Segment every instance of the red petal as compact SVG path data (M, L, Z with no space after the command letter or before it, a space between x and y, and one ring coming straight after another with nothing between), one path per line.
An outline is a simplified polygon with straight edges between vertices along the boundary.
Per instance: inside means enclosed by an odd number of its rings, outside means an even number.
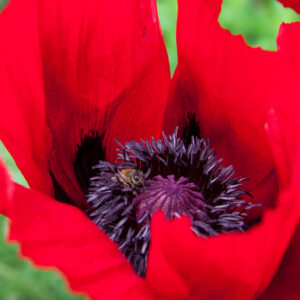
M9 174L3 163L2 159L0 157L0 213L6 215L8 215L9 211L9 202L12 196L14 188Z
M278 0L286 7L288 7L293 8L296 12L300 13L300 4L298 0Z
M280 28L277 41L278 47L278 51L284 62L289 68L290 72L288 79L290 82L290 86L285 91L285 97L279 102L275 108L269 111L270 121L272 125L269 129L274 139L271 140L273 152L275 148L278 155L275 156L283 162L276 162L280 169L282 177L281 180L284 187L290 180L291 173L290 170L292 169L300 149L299 131L300 125L299 115L300 107L299 97L300 93L299 80L300 72L299 74L300 64L299 55L298 55L300 48L300 22L296 23L286 24L282 24ZM290 134L282 134L282 132L287 132ZM287 168L285 170L281 169L285 167Z
M300 150L298 137L300 125L298 118L294 119L292 116L295 110L289 110L288 115L282 113L278 114L274 109L268 114L270 115L267 128L270 138L271 145L275 156L281 180L281 184L283 188L287 188L291 180L291 173L290 171L295 163L299 158L295 152ZM299 255L300 245L300 225L298 220L298 227L288 248L277 272L266 291L258 298L259 300L280 299L299 299L300 295L300 259Z
M83 292L90 296L93 300L100 299L153 299L143 280L137 277L132 268L112 241L78 209L74 207L60 203L38 192L16 185L14 198L10 208L10 214L11 222L9 239L20 242L22 255L30 258L38 266L55 267L63 273L74 291Z
M283 23L280 27L277 39L278 51L282 56L284 60L285 64L291 67L295 73L295 79L299 79L299 70L300 62L298 53L300 46L300 22L296 22L288 24ZM291 80L293 74L290 74L289 79Z
M82 193L77 184L73 168L77 146L81 141L81 132L86 133L91 130L107 133L106 145L110 157L114 137L122 140L155 134L160 130L168 86L170 79L168 62L158 20L155 1L132 1L128 3L120 0L114 1L87 1L77 0L57 1L12 0L1 17L2 43L6 47L1 52L1 61L5 61L11 72L3 71L3 76L11 89L0 97L9 100L4 113L6 118L15 121L3 122L2 128L8 128L3 134L3 138L27 178L30 179L29 168L36 177L49 178L47 160L57 180L72 198L83 205ZM32 164L31 160L36 160L44 173L38 174L39 168ZM45 142L47 146L50 151L45 152ZM23 34L25 29L29 36ZM21 154L26 154L26 160Z
M52 168L58 181L67 192L76 199L81 191L74 189L76 185L73 170L73 164L76 147L80 142L81 132L86 133L90 130L97 130L101 133L106 132L106 138L105 147L108 154L108 159L112 159L115 147L114 137L123 141L133 138L146 137L160 130L164 109L164 104L170 78L168 61L158 21L155 0L147 1L135 1L125 2L121 0L113 1L88 1L76 0L39 2L39 25L46 94L46 106L48 122L52 133L53 147L56 150L51 153Z
M284 299L293 300L298 300L300 297L300 260L299 256L300 250L300 227L298 224L298 228L294 235L291 243L275 276L271 282L268 288L257 300L280 300Z
M282 109L279 114L274 108L268 111L269 118L268 122L265 127L268 133L269 139L272 149L277 167L277 172L280 179L281 188L283 189L287 187L290 183L292 179L292 175L291 171L296 163L298 154L300 150L300 140L298 139L300 124L300 120L292 115L296 113L292 110L288 109L284 111Z
M267 109L288 101L295 90L292 84L293 74L283 58L281 53L265 51L259 48L252 48L246 45L242 37L233 35L219 26L218 19L222 1L197 0L187 1L178 0L178 22L177 29L178 59L179 63L173 80L164 128L170 132L179 120L180 127L184 126L183 120L189 112L195 112L199 122L202 136L210 138L213 146L220 157L224 157L224 164L233 164L239 176L251 178L248 184L251 193L255 196L254 201L260 202L267 206L271 204L277 193L277 186L275 169L264 129L264 125L267 119Z
M192 299L252 299L260 295L267 287L275 274L288 246L294 235L294 238L278 272L271 284L261 299L272 299L273 295L280 292L294 299L299 295L299 269L295 268L299 263L299 242L298 231L300 219L300 204L299 200L300 186L300 153L299 143L294 141L298 138L300 124L292 122L291 118L286 119L272 109L267 127L273 153L281 181L282 189L275 210L267 210L261 223L244 233L238 234L224 234L214 238L206 239L195 236L190 229L191 225L187 218L168 223L161 213L154 217L152 225L152 236L148 267L147 280L153 290L167 298L173 299L175 295ZM295 276L290 280L286 279L279 284L284 275L289 276ZM289 169L291 176L286 176L286 169ZM164 268L164 273L160 272L160 266Z
M1 66L0 71L0 80L1 84L0 95L1 100L0 123L0 137L16 161L18 166L30 185L39 190L50 193L52 188L52 184L50 179L46 153L45 134L46 129L42 71L39 52L38 34L37 30L36 7L32 7L29 1L13 1L7 5L10 7L6 9L0 14L0 62Z
M300 204L298 200L300 177L293 182L293 187L281 195L278 206L276 210L268 211L260 225L243 234L224 234L215 238L205 239L195 236L190 229L190 222L186 219L167 222L162 215L156 215L153 220L152 229L152 236L147 275L147 281L154 291L166 299L175 299L186 297L190 299L232 299L251 299L262 292L270 282L299 223ZM299 165L296 170L299 174L300 170ZM162 265L164 272L160 272ZM185 287L189 287L188 292Z

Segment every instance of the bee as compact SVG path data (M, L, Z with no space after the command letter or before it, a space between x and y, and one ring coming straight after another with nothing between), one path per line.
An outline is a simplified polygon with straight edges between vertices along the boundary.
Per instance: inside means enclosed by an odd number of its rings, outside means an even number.
M134 188L136 187L140 187L144 186L144 175L142 171L138 169L128 168L123 168L125 169L121 169L118 173L115 173L112 179L112 180L116 181L117 180L124 187L130 187Z

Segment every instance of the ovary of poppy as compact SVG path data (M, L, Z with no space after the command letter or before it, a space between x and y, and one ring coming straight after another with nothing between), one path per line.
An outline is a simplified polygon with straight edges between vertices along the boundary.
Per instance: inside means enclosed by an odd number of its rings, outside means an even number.
M11 218L10 239L20 242L22 254L41 266L54 266L62 272L73 290L86 293L91 299L221 299L280 299L279 291L288 299L299 299L297 270L290 267L293 260L298 266L299 257L294 255L300 241L296 230L299 223L299 170L298 125L294 118L299 111L297 96L297 69L285 58L286 51L299 33L294 23L281 32L278 52L271 52L247 46L241 36L233 36L218 24L221 0L179 1L177 34L178 52L178 65L171 83L168 63L157 16L155 1L108 2L12 0L0 16L0 99L2 106L0 121L0 135L30 185L30 190L15 184L13 197L2 197L1 211ZM169 133L178 125L182 129L188 112L195 113L202 136L210 138L214 147L227 164L233 164L239 176L251 177L249 190L262 205L263 220L246 233L226 234L208 239L195 236L190 229L190 221L186 217L168 222L160 212L153 216L150 252L146 278L140 279L113 242L79 210L87 207L85 198L76 177L73 166L82 135L92 130L105 134L103 145L108 159L112 162L115 157L114 137L122 142L160 136L162 129ZM54 191L49 170L75 206L54 201ZM282 265L278 268L290 241L291 245ZM282 274L295 280L281 280Z

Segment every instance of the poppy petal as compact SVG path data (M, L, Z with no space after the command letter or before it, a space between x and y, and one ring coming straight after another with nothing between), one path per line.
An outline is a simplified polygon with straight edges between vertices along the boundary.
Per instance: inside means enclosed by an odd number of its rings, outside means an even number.
M297 12L300 13L300 4L298 0L280 0L278 1L282 3L284 7L289 7L293 9Z
M0 90L1 105L0 120L0 138L11 153L30 186L50 194L52 189L52 185L49 173L46 151L46 144L45 135L46 129L42 71L40 59L38 39L38 29L36 17L36 7L30 7L29 2L23 1L12 1L8 6L0 15L0 61L1 65L0 72L1 89Z
M284 61L290 68L290 75L288 79L291 81L294 78L297 84L299 82L299 70L300 62L298 54L300 43L300 22L294 22L288 24L282 23L279 29L277 40L278 52L282 57ZM289 91L286 91L288 96L290 96ZM297 85L293 88L299 87ZM296 101L292 103L297 103Z
M108 159L112 159L113 150L116 145L114 141L115 137L122 140L133 137L142 137L141 133L146 134L145 128L150 132L154 123L156 129L161 126L164 105L161 99L166 99L166 94L170 78L168 60L160 29L156 8L155 0L125 2L120 0L114 1L90 1L74 0L62 1L39 1L39 25L44 78L46 95L46 112L47 120L52 136L53 150L50 155L51 168L57 180L68 194L74 199L78 198L81 193L74 177L73 164L77 150L76 145L80 145L82 136L92 130L97 131L101 134L105 133L105 146Z
M282 117L272 110L269 115L268 131L274 156L278 172L284 172L278 178L285 178L281 185L283 189L278 198L276 208L267 210L261 222L245 233L239 234L226 234L207 239L195 236L190 229L191 225L187 218L182 218L168 223L162 214L157 214L154 218L152 224L152 236L147 277L147 281L157 293L171 299L175 293L183 297L188 296L192 299L252 299L259 296L266 289L276 272L285 253L282 264L270 287L266 292L266 298L275 294L271 287L285 274L297 277L285 285L288 280L283 281L275 290L295 298L298 292L299 270L292 265L293 260L297 267L299 258L295 251L299 248L299 240L300 204L298 197L300 190L300 157L299 152L291 157L289 148L294 148L298 130L288 130L296 125L286 118L283 124ZM284 175L288 167L291 174L287 179ZM159 268L163 264L165 273L160 273ZM182 286L189 287L188 293Z
M73 168L77 147L81 142L81 138L91 130L107 135L105 146L110 157L114 137L126 139L136 135L149 134L153 126L156 132L161 125L170 75L168 60L158 20L155 1L135 1L128 3L118 0L113 2L101 1L35 1L12 0L1 15L2 43L5 47L1 53L1 62L5 61L10 73L5 69L2 76L8 84L10 91L4 93L3 99L8 99L7 109L3 113L10 122L3 121L3 128L7 128L2 137L29 183L33 188L31 173L37 178L49 178L49 167L61 186L80 206L84 206L84 197L78 185ZM29 35L29 40L23 33L25 28L16 24L15 19L22 20ZM39 167L30 163L36 159ZM26 160L19 152L25 152ZM30 166L32 171L26 171ZM25 107L24 101L29 102ZM20 133L19 127L23 128Z
M263 203L263 208L272 205L278 191L275 168L263 124L267 121L267 110L277 105L285 99L289 99L292 83L290 68L279 52L266 51L246 45L242 37L238 35L232 35L229 31L222 28L218 22L222 1L196 0L187 2L178 0L178 9L177 37L178 57L178 66L172 84L172 88L167 106L168 115L164 123L164 128L169 131L179 123L181 127L185 127L182 120L190 112L194 112L199 123L201 136L210 138L212 144L219 156L224 158L224 164L234 166L238 176L250 178L247 184L254 197L254 201ZM177 93L177 89L182 90L181 94Z
M299 225L287 250L280 266L276 274L267 289L257 300L278 300L285 299L294 300L298 300L300 295L300 275L299 277L300 263L299 255L300 247L300 227Z
M299 72L300 62L298 53L300 44L300 22L295 22L290 24L281 24L277 40L278 48L278 52L281 56L283 61L289 68L289 76L287 76L290 86L285 91L285 97L286 101L280 101L275 109L269 110L269 124L272 124L272 128L268 128L272 131L273 141L271 140L273 147L273 153L275 148L278 153L281 151L282 155L277 155L277 157L281 157L282 163L277 162L278 169L287 166L285 171L281 170L280 174L285 174L284 178L281 178L283 186L290 180L290 171L295 161L298 152L300 148L300 142L298 138L298 134L300 126L299 114L300 108L299 96L300 92L299 83ZM281 134L288 131L289 135L285 134Z
M300 146L300 142L298 139L298 135L300 124L299 120L293 118L293 111L282 111L281 110L279 114L275 109L270 109L268 112L268 122L265 127L269 137L269 139L276 162L277 168L277 172L280 179L281 189L285 188L290 184L291 178L291 171L296 161L297 155L299 152ZM288 134L284 133L288 132Z
M29 258L39 266L56 268L63 273L74 291L85 293L93 299L152 299L151 293L147 288L145 282L136 275L131 266L112 241L76 207L60 203L36 191L25 188L16 184L14 196L9 206L10 222L9 239L20 243L22 255Z
M269 113L269 120L267 128L269 134L270 140L280 174L282 188L286 188L290 183L291 178L289 170L291 169L297 158L296 151L300 149L299 144L298 137L300 125L297 117L293 123L293 117L290 115L295 111L290 109L288 117L286 113L277 113L273 108ZM278 299L299 299L300 293L300 276L299 272L300 268L300 260L299 256L300 244L300 225L298 221L298 227L294 234L291 242L288 248L277 272L265 292L258 298L259 300ZM283 133L288 133L288 135Z
M14 188L9 174L1 158L0 159L0 213L5 215L7 216L9 212L9 199L11 199L13 192Z

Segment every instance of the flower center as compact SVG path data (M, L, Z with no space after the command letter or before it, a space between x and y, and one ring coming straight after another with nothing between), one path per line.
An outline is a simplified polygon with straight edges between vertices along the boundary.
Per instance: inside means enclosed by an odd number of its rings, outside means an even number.
M201 218L201 212L204 208L206 206L203 200L203 195L199 192L197 187L194 183L190 182L184 177L180 177L177 181L174 175L168 175L166 179L159 175L157 175L151 180L147 180L148 186L141 190L139 195L134 198L133 202L137 207L137 221L144 219L145 215L148 214L153 215L156 211L161 210L165 213L166 218L169 220L176 216L184 215L192 217L196 214L199 214L199 218Z
M244 200L246 196L251 196L242 186L243 178L235 178L232 166L224 168L209 145L209 140L185 134L182 139L177 136L177 128L174 133L168 137L163 133L163 140L139 141L141 142L132 141L120 146L117 164L112 164L106 161L101 161L93 168L95 176L90 178L90 186L87 200L90 205L87 215L114 241L133 266L138 275L144 277L146 273L148 253L151 237L150 226L151 218L156 211L162 210L168 220L182 215L190 217L192 225L192 231L199 236L212 236L227 232L241 232L247 229L246 212L256 206Z

